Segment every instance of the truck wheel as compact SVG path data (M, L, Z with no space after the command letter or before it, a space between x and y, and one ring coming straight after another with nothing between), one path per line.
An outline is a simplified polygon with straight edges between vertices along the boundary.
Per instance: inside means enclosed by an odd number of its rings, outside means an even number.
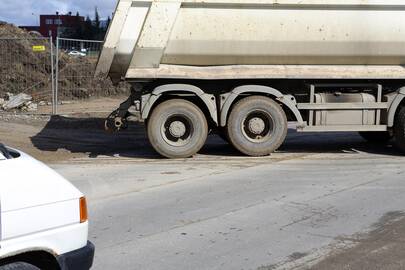
M170 158L186 158L195 155L204 145L207 139L208 133L208 125L204 113L194 104L185 100L174 99L163 102L156 107L148 120L147 127L147 131L150 142L154 149L163 156Z
M16 262L18 263L7 264L9 265L0 266L0 270L40 270L40 269L30 264L29 264L22 262Z
M387 131L382 131L384 132L359 132L359 135L364 139L369 142L377 144L384 144L386 143L392 139L392 135Z
M405 152L405 105L403 108L402 106L396 116L394 126L394 138L396 146L403 152Z
M244 154L252 156L265 156L270 154L279 148L284 141L286 137L288 129L287 117L279 104L269 98L261 96L253 96L241 100L235 105L231 112L228 122L228 133L230 141L235 148Z

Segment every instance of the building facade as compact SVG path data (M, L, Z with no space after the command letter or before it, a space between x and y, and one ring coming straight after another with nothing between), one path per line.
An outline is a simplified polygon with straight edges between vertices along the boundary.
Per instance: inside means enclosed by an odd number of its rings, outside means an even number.
M40 15L40 26L39 31L44 37L49 37L51 32L52 37L55 38L61 33L65 32L65 31L70 29L74 29L78 27L84 23L85 19L83 16L72 16L71 12L66 15L62 15L58 13L52 15Z
M53 15L40 15L40 26L21 26L19 27L28 31L32 31L39 32L42 36L47 37L52 36L55 40L59 33L59 36L69 30L73 31L84 24L85 20L84 16L77 16L70 13L64 15L57 13Z

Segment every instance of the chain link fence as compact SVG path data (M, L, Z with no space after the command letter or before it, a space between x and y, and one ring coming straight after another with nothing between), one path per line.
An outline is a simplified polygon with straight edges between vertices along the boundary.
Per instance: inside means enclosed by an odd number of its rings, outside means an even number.
M113 110L120 101L119 97L124 96L129 94L129 88L125 83L115 87L108 78L98 78L94 76L96 66L99 55L102 49L103 42L99 41L58 38L56 42L57 53L56 56L56 81L57 113L68 114L92 111L101 112L107 112ZM85 105L84 107L77 104Z
M54 92L54 78L53 45L50 38L20 38L0 38L0 111L49 114L55 111L54 102L55 97Z
M102 42L81 40L65 39L57 38L57 52L58 50L57 59L57 90L59 101L70 100L77 100L90 98L97 93L93 93L94 79L94 72L98 57L102 46Z
M112 84L111 80L107 78L98 78L94 76L96 66L103 43L99 41L67 39L59 38L53 42L51 38L34 37L26 38L0 38L0 112L26 113L37 114L66 114L100 112L111 112L124 99L130 94L130 87L124 83L117 86Z

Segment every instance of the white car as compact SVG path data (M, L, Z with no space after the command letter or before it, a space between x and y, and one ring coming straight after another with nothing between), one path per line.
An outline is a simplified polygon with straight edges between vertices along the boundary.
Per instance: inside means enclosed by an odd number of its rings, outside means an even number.
M85 57L86 55L86 53L77 51L72 51L67 55L75 57Z
M51 169L40 162L21 152L0 145L0 270L36 270L40 269L87 270L92 266L94 254L94 246L88 240L88 232L87 209L85 197L70 183Z

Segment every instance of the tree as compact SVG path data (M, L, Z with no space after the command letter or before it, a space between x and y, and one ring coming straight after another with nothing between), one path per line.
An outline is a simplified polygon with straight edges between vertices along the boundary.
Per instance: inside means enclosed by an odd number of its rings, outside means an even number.
M107 22L105 28L105 33L107 31L110 25L111 21L111 17L109 16L108 15Z
M97 7L95 7L94 14L94 21L88 14L84 22L78 11L76 14L74 26L70 27L67 27L64 31L62 36L66 38L82 39L95 40L103 40L109 25L111 21L111 17L109 16L106 22L106 25L102 25L99 13Z
M95 18L93 23L94 33L93 39L98 40L103 39L105 34L105 31L103 27L101 27L101 23L99 14L98 9L99 8L95 7L95 14L94 18Z
M94 31L92 21L90 17L90 16L87 15L86 19L84 23L83 36L83 38L88 39L93 39L94 35Z
M101 29L100 28L100 18L97 6L95 8L95 13L94 26L96 29L97 30Z

